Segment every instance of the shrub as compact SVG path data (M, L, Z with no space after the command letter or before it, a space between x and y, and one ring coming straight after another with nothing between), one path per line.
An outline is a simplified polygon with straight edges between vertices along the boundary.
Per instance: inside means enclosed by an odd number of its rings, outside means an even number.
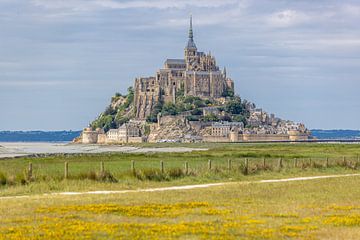
M175 179L184 177L185 175L182 169L180 168L171 168L173 169L169 169L167 172L168 177L172 179Z
M191 111L192 116L193 115L202 115L203 113L203 111L201 109L197 108Z
M138 179L144 181L144 180L155 181L170 181L171 179L175 179L184 177L186 175L185 174L181 168L173 168L168 170L163 173L159 170L155 169L149 169L141 170L134 172L134 176Z
M165 103L162 110L162 114L165 115L177 115L178 113L177 106L176 108L175 104L168 102L169 103Z
M104 171L106 172L99 173L98 177L97 175L97 180L105 182L108 182L115 183L119 181L108 171Z
M137 179L142 180L158 181L162 181L167 179L166 178L165 175L160 172L160 170L148 169L143 169L145 170L140 170L135 172L134 174Z
M82 173L81 172L77 178L81 180L87 179L95 181L97 180L97 176L95 171L89 171L91 172Z
M7 181L7 178L5 174L1 172L0 173L0 185L6 185Z

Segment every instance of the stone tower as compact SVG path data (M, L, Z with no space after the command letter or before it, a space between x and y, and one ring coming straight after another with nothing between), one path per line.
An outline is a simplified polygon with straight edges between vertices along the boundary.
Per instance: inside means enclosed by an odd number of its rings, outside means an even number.
M176 103L176 93L182 93L186 96L195 96L210 99L216 99L222 97L229 89L233 90L234 86L232 80L226 76L226 70L221 71L216 63L215 57L209 53L199 52L194 41L193 26L192 17L190 17L190 22L188 34L188 40L184 50L184 58L180 59L167 59L164 64L163 68L159 69L156 73L155 77L142 77L136 79L134 88L135 92L135 98L136 118L145 120L152 113L155 105L164 102Z
M184 50L185 52L185 56L186 68L188 69L192 68L192 65L196 62L197 48L193 38L192 18L192 16L191 15L190 20L190 24L188 37L188 41L186 46Z

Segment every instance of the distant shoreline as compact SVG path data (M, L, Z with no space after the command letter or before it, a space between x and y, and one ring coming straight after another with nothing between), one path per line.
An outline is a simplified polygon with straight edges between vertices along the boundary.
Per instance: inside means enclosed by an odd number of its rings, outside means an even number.
M24 143L28 142L41 143L70 143L76 137L80 136L81 131L0 131L0 142L13 142ZM360 130L330 130L312 129L312 135L318 139L321 140L325 139L330 140L360 140Z

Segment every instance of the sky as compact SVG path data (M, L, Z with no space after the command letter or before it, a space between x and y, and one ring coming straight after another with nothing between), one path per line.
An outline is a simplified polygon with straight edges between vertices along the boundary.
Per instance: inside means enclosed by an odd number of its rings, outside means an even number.
M125 93L136 77L155 75L156 70L162 67L166 58L182 58L187 39L189 16L193 15L194 37L198 50L212 53L216 57L218 65L222 68L226 66L228 75L234 80L236 92L243 98L255 103L259 107L282 118L305 123L309 129L360 129L360 0L296 0L90 0L0 0L0 130L79 130L85 127L101 113L110 102L110 98L116 92Z

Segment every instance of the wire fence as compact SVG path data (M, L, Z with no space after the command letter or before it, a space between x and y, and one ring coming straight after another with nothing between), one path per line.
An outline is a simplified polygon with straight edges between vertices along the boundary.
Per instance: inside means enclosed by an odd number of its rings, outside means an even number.
M344 157L338 158L331 157L322 158L318 157L308 158L254 158L210 160L183 160L171 161L162 160L130 161L123 161L120 163L115 161L84 162L67 162L43 165L42 163L34 164L30 162L25 172L26 180L34 181L38 179L46 179L46 177L50 177L58 179L80 179L85 178L99 180L112 176L113 179L133 176L139 179L145 179L152 180L152 177L147 175L156 175L160 180L166 176L170 179L174 177L183 177L189 175L218 174L216 173L227 174L240 174L247 175L256 173L260 171L277 171L289 169L299 169L324 168L341 167L355 170L360 168L360 161L359 156L349 157Z

